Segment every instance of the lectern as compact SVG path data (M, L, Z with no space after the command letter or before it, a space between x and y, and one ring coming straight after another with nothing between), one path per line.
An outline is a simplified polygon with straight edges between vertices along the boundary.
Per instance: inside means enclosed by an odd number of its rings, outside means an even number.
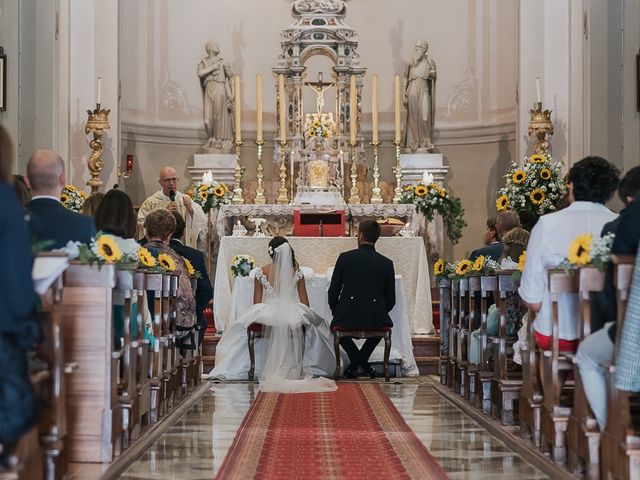
M294 210L294 236L315 237L340 237L345 235L345 210L326 211L324 212L312 210Z

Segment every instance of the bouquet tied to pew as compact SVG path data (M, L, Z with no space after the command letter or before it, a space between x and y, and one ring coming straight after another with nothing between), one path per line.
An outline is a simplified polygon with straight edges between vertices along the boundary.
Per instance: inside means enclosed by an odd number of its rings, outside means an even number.
M559 266L566 271L570 271L575 270L580 267L592 266L601 271L605 271L610 258L610 253L615 237L615 233L609 233L594 240L591 234L582 234L575 238L569 247L567 256Z

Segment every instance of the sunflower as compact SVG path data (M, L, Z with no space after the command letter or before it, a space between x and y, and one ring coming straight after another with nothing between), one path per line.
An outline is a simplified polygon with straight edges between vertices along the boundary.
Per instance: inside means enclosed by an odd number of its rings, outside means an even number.
M411 185L407 185L404 187L404 191L408 192L413 190L413 186Z
M84 199L88 198L87 197L87 195L85 191L79 191L80 196Z
M443 274L445 271L445 262L443 259L439 259L434 265L433 269L434 273L435 276L439 276Z
M218 184L220 185L219 186L223 188L225 191L226 193L229 190L227 185L223 182L222 182Z
M172 257L165 253L161 253L158 257L158 263L164 268L168 271L171 272L175 271L176 267L176 264Z
M204 200L206 200L208 197L208 192L206 191L200 191L199 193L199 197Z
M112 236L108 235L102 235L96 239L97 249L97 255L107 262L111 263L119 261L122 257L122 252L115 240Z
M534 154L529 157L530 162L535 164L539 164L544 163L547 161L546 156L541 154Z
M471 270L472 266L471 260L465 259L457 262L455 270L455 273L460 276L464 276L465 275Z
M219 185L215 187L213 192L215 196L220 197L222 197L225 193L226 192L225 188L220 185Z
M313 128L317 128L321 126L321 125L320 121L316 120L314 121L313 121L311 125L312 125Z
M315 137L316 135L316 131L314 129L310 129L308 132L308 136L311 137Z
M416 186L414 190L416 195L421 197L427 194L427 189L424 185L420 185L420 184Z
M146 248L140 247L137 252L140 263L145 267L156 267L156 260Z
M68 184L70 185L65 185L64 189L68 190L72 192L76 191L77 189L74 185Z
M436 193L442 197L446 196L446 190L438 185L434 183L430 184L429 187L433 189Z
M522 170L516 170L512 175L512 179L513 183L518 184L518 185L524 182L526 178L526 173Z
M592 235L588 234L578 236L574 239L569 248L568 257L567 257L570 263L576 265L585 265L589 264L591 260L590 253L592 242Z
M539 174L540 178L544 180L548 180L551 178L552 174L551 170L547 169L549 168L545 168L541 170Z
M508 199L507 195L502 195L497 199L496 203L496 207L498 211L502 211L507 210L509 202Z
M542 204L545 198L545 194L542 190L538 189L534 189L529 196L529 197L531 201L534 205L538 205Z
M206 191L209 187L209 185L205 184L201 184L198 188L199 191Z
M183 257L183 259L187 268L187 273L188 271L189 276L194 276L196 273L196 271L192 264L188 259Z
M68 194L62 193L60 197L60 201L64 204L66 204L69 200L69 196L67 195Z
M526 249L520 256L518 261L518 265L517 267L518 271L522 272L524 269L526 261Z
M473 263L472 268L472 270L476 272L480 272L484 267L486 259L483 255L481 255L477 257Z

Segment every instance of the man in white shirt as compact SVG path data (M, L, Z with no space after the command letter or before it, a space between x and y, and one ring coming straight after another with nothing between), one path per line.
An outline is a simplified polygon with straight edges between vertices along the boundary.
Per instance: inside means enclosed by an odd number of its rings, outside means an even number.
M528 243L526 262L519 289L520 297L538 314L533 325L538 346L544 350L550 350L552 330L552 310L548 284L547 269L557 266L568 254L568 249L572 241L581 234L591 234L595 240L599 238L604 224L616 218L617 215L604 206L614 193L619 179L619 170L601 157L588 157L573 165L568 174L570 207L541 217L533 229ZM578 295L560 295L558 305L560 350L576 351L580 333L579 319L580 319Z
M182 215L186 222L184 244L190 247L198 249L204 248L204 244L206 240L207 217L200 206L194 202L189 196L178 191L178 183L179 179L176 170L172 167L162 167L159 173L159 182L161 189L146 199L142 204L138 212L138 223L143 225L147 215L153 211L162 208L166 208L173 212L176 211Z

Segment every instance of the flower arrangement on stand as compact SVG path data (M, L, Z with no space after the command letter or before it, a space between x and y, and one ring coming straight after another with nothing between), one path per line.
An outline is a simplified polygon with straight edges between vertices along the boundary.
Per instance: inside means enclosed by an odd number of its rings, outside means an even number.
M221 205L230 204L233 197L233 192L229 190L226 184L213 181L192 186L187 192L194 202L201 206L206 215L211 209L219 209Z
M331 138L335 129L335 122L332 113L323 113L320 115L315 113L313 114L307 114L305 118L304 133L305 138L310 139L318 139Z
M540 216L557 210L559 202L567 195L567 186L561 175L563 162L553 162L551 156L546 154L536 154L526 157L522 169L514 161L505 175L506 184L499 192L499 196L496 202L496 207L499 212L509 209L514 210L520 214Z
M456 244L462 236L462 229L467 225L464 219L464 209L459 198L451 195L447 190L435 183L430 179L425 178L425 181L412 185L407 185L405 188L399 203L404 204L414 204L417 211L419 211L431 222L437 212L442 216L447 235L451 242Z
M589 234L578 235L569 246L567 258L558 266L568 271L576 269L580 267L591 266L595 267L601 271L605 271L610 258L610 253L615 237L615 233L610 233L596 240Z
M255 268L256 264L255 258L249 255L237 255L232 258L230 270L234 277L241 276L248 276L252 269Z
M60 200L62 205L66 208L72 211L76 212L80 212L82 208L87 197L87 194L73 185L69 184L65 185L60 195Z

